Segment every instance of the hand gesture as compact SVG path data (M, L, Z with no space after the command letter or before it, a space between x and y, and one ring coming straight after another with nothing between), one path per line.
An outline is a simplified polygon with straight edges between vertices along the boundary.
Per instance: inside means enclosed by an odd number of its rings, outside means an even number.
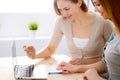
M62 70L62 72L63 74L74 73L78 71L77 69L78 69L77 65L73 65L70 63L65 62L61 62L57 67L57 70Z
M26 51L27 56L32 59L34 59L36 54L35 55L36 52L34 47L32 46L28 46L24 45L23 47L25 52Z

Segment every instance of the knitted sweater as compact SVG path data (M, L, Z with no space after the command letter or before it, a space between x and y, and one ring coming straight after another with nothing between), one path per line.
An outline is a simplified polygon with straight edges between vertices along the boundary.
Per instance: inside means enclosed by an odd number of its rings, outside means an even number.
M51 45L55 47L57 47L60 42L61 38L62 40L63 35L64 35L67 45L68 48L72 58L82 58L80 57L84 56L84 58L92 58L102 56L103 50L103 48L106 42L109 38L109 37L111 34L113 30L113 26L112 24L109 20L105 20L101 17L96 14L95 13L94 20L94 24L89 26L93 27L92 28L92 30L88 41L85 47L81 49L77 47L76 46L73 41L72 30L72 26L70 22L66 19L62 17L58 17L58 19L57 19L53 33L49 43L49 45Z

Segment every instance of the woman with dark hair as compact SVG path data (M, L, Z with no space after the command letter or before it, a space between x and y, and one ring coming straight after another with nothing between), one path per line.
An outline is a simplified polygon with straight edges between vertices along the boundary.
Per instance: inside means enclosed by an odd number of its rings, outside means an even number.
M60 42L63 36L64 36L69 50L70 51L71 59L70 63L73 64L88 64L96 62L100 60L103 52L103 48L108 40L110 36L113 31L113 26L109 20L107 21L105 20L100 16L94 13L89 11L84 1L85 0L54 0L54 7L55 11L58 16L53 33L49 42L47 46L43 49L37 53L36 52L34 47L32 46L24 46L26 52L28 56L29 57L33 59L40 58L44 58L49 57L54 53ZM81 39L85 39L87 40L85 44L84 44L81 43ZM107 29L107 33L106 31ZM82 46L84 45L84 47Z
M92 0L94 6L96 11L98 11L104 19L109 19L114 23L115 27L115 36L113 40L107 44L106 50L105 50L104 54L104 58L100 61L99 62L87 65L73 65L69 63L64 62L59 65L58 68L59 70L60 68L63 72L64 73L68 73L81 72L85 72L83 76L83 80L120 80L120 61L119 63L120 59L120 17L119 12L120 14L120 9L117 7L120 7L120 1L118 0ZM105 73L103 72L108 72L109 75L108 75L107 79L104 78L99 75L101 73ZM106 31L107 33L107 30Z

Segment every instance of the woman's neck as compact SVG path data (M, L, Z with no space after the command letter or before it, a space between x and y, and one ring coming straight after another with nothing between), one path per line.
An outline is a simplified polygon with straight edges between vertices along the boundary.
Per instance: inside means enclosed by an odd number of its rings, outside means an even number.
M85 13L85 11L83 14L79 14L81 15L77 17L72 23L72 25L77 26L82 26L80 27L84 26L82 27L87 26L93 23L94 19L94 17L93 13L89 12Z

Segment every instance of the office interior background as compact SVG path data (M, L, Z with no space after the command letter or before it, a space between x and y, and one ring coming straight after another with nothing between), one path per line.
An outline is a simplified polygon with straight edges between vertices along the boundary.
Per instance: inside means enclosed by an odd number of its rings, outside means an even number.
M25 53L22 47L24 44L29 45L34 45L37 51L43 48L48 42L53 30L55 21L57 16L54 11L53 6L53 0L0 0L0 57L5 57L12 56L12 50L11 50L13 45L13 41L15 38L16 46L16 51L17 55L22 56L20 55L25 55ZM38 28L36 35L36 38L32 39L28 37L30 37L29 34L28 23L33 21L37 21L39 25ZM69 55L69 51L67 49L66 44L64 40L64 38L56 51L56 54L64 54ZM91 0L84 0L89 8L89 10L94 11L93 4L92 6Z

